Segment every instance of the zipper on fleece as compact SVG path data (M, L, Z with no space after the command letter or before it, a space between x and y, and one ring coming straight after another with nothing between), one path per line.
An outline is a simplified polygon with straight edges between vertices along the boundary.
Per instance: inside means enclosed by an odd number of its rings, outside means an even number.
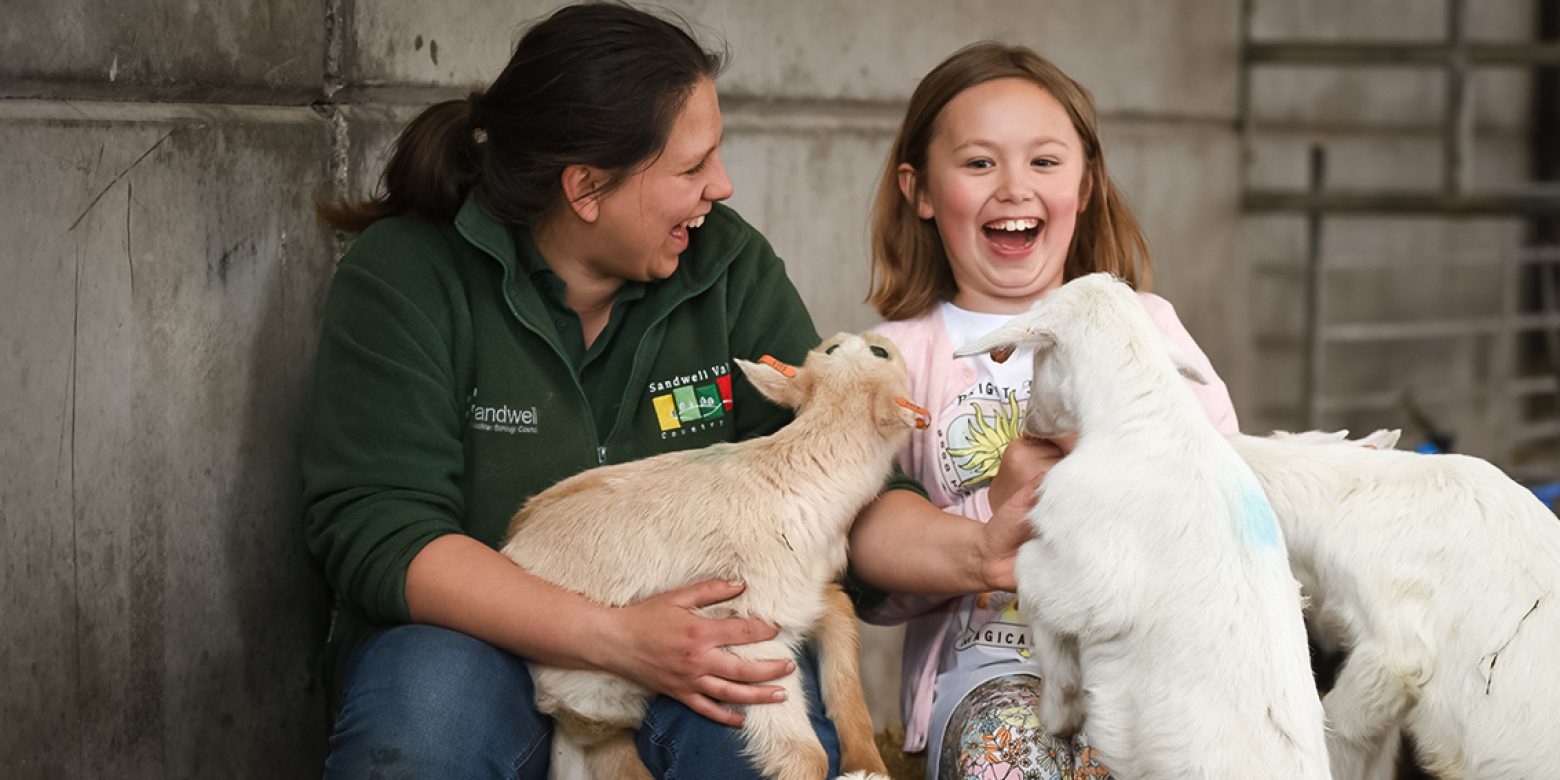
M564 366L572 366L567 356L542 333L520 316L511 298L508 284L510 277L509 264L502 262L488 246L472 240L457 224L457 232L499 264L502 270L501 287L502 298L515 320L549 346ZM605 464L607 449L596 426L593 413L588 413L584 415L592 441L595 445L598 465ZM578 378L570 369L569 376L578 396L587 412L592 412L592 406Z

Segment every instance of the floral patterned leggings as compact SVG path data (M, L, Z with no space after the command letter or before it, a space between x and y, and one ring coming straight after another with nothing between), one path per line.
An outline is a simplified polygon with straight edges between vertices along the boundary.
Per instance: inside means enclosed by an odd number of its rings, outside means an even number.
M938 774L939 780L1088 780L1111 777L1109 770L1099 763L1094 751L1080 734L1069 744L1041 731L1037 714L1040 704L1041 679L1030 675L1020 674L1000 677L980 684L963 699L953 713L943 737Z

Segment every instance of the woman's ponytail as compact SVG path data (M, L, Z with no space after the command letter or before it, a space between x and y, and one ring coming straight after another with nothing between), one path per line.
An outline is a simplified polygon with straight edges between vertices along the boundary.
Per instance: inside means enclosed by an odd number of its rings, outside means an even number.
M534 220L562 203L561 173L570 165L589 165L610 173L602 192L610 191L639 165L661 151L678 111L701 79L713 79L722 67L722 55L705 51L681 26L620 3L593 2L563 7L528 30L519 42L507 66L488 89L463 100L444 101L423 111L399 135L376 196L358 203L341 200L317 205L319 215L338 230L359 232L379 219L411 213L434 219L452 219L475 188L487 213L506 224Z
M434 218L453 219L480 175L481 144L472 121L478 99L444 101L427 108L409 123L396 139L390 159L382 175L379 193L365 201L354 203L344 200L316 205L317 213L336 230L359 232L381 218L407 213L415 213Z

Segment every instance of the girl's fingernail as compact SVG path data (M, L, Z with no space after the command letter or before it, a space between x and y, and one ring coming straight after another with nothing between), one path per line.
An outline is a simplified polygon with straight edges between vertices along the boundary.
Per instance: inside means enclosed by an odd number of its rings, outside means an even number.
M744 586L744 582L739 579L728 580L729 585L733 587L739 588Z
M782 690L773 692L772 699L775 701L783 701L786 697L786 693Z
M795 671L796 665L794 661L787 661L787 667L786 669L788 673Z

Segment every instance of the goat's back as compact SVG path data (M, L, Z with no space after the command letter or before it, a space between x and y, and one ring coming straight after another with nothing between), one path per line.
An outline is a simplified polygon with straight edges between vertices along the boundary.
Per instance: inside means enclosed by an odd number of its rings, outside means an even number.
M1521 777L1542 775L1560 758L1560 668L1551 660L1560 642L1560 609L1550 601L1560 590L1560 520L1527 490L1484 461L1471 457L1372 450L1349 444L1308 444L1239 436L1235 441L1262 479L1292 540L1293 563L1312 589L1318 624L1347 646L1408 636L1424 659L1423 688L1407 719L1428 767L1446 776Z

